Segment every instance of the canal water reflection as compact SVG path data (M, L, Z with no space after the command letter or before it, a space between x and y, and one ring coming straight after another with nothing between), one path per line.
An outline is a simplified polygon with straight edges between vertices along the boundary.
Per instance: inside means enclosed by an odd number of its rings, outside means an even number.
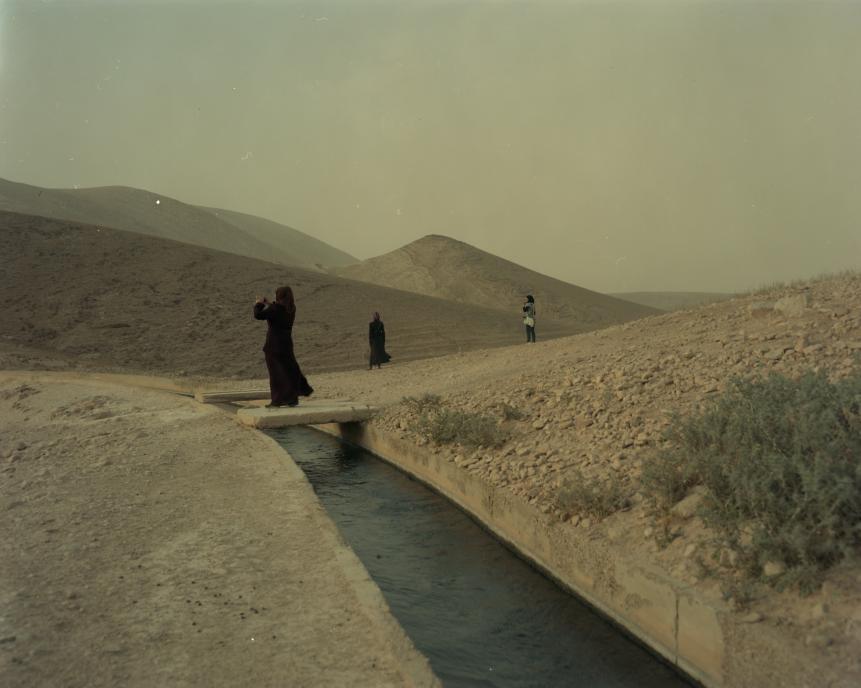
M448 501L372 455L312 429L295 427L270 432L302 467L329 514L382 591L394 615L447 687L531 687L576 686L586 688L669 688L692 685L591 610L522 561Z

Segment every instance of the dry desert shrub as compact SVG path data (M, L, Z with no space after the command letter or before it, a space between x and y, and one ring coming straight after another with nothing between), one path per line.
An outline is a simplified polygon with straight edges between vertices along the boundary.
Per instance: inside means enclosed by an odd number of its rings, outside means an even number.
M841 271L822 273L809 278L796 279L788 282L782 281L776 281L759 285L738 294L741 296L749 295L750 296L759 295L789 289L796 289L832 280L845 279L854 279L861 276L861 271L852 269L841 270Z
M515 421L522 420L526 417L524 413L516 407L504 402L502 402L498 407L499 412L503 420L508 421Z
M441 405L441 400L440 396L433 394L427 393L419 397L412 397L408 396L403 398L403 402L411 412L418 414L424 413L430 410L437 410Z
M477 413L445 408L438 403L423 406L415 426L416 431L422 436L439 444L457 443L467 448L490 447L498 447L506 441L506 435L494 418Z
M620 482L616 480L589 479L584 476L581 471L575 469L568 474L563 485L557 495L557 501L560 508L564 510L599 519L604 518L627 507L629 503L629 494Z
M680 429L687 421L678 415L673 415L670 421L670 428L664 438L673 443L671 447L655 456L643 466L641 477L644 492L656 513L661 516L666 516L674 505L685 497L689 490L699 482L695 472L694 463L689 460L683 439L679 442Z
M715 530L725 545L738 552L740 565L755 574L761 574L765 563L773 562L786 572L768 579L779 586L798 583L803 591L814 587L822 571L847 558L861 554L861 371L833 383L824 372L809 372L794 380L775 373L763 379L732 379L725 393L699 414L686 418L674 417L666 436L670 445L643 468L644 492L657 510L665 512L695 484L707 487L701 512L704 522Z

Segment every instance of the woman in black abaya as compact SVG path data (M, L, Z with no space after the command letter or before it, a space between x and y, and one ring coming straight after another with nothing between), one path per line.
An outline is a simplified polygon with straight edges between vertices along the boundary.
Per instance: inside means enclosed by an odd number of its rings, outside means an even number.
M266 407L293 406L298 405L298 396L311 396L313 390L302 373L293 351L292 330L296 314L296 309L292 289L286 286L277 288L275 302L270 302L264 297L258 297L254 307L254 317L259 320L266 320L268 325L267 336L263 349L269 374L271 397L271 403Z
M379 313L375 312L372 320L369 325L369 340L370 350L369 369L372 369L375 364L379 369L382 363L386 363L392 358L385 352L385 329Z

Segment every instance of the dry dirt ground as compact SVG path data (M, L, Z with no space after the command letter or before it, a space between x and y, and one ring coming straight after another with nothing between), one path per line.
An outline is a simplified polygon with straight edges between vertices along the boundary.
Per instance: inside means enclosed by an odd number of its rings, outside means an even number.
M19 688L31 686L438 686L427 664L391 616L377 588L331 522L301 472L274 442L255 432L244 430L221 412L170 393L114 385L101 380L63 382L59 378L17 373L0 375L0 685Z

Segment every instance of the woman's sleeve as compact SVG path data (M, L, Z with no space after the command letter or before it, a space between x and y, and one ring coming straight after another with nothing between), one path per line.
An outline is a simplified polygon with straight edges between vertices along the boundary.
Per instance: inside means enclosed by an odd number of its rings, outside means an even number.
M254 318L260 320L268 320L271 314L271 310L267 308L266 304L260 303L256 303L254 306Z

